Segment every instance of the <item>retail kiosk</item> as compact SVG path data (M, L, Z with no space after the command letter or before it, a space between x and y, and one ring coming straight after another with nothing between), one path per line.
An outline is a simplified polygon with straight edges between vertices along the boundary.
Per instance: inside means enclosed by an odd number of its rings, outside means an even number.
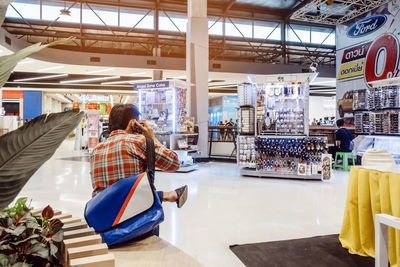
M138 93L137 102L140 114L140 119L146 121L153 129L158 139L167 147L174 150L178 155L181 165L179 172L188 172L197 169L197 164L193 163L193 158L189 155L197 151L197 147L198 133L194 133L194 119L187 116L187 92L186 83L179 80L171 80L169 81L158 81L143 83L135 83L134 88Z
M276 76L269 76L267 82L261 83L245 83L238 86L239 107L239 128L237 162L242 167L240 171L241 175L249 176L304 179L321 179L322 165L322 158L327 152L328 147L326 136L310 137L308 124L309 120L308 110L309 94L309 83L318 74L296 74Z

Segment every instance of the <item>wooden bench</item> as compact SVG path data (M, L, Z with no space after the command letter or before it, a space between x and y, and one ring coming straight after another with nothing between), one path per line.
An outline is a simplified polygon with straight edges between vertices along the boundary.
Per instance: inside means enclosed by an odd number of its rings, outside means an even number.
M129 267L133 266L138 267L156 267L161 266L165 267L194 266L192 267L202 266L198 261L169 243L156 236L152 236L140 241L128 243L110 248L106 244L102 242L101 236L95 233L93 229L89 227L83 219L79 218L74 218L69 214L64 214L60 211L55 211L55 217L60 219L64 224L63 228L64 232L64 239L61 248L61 253L64 267ZM35 214L40 214L43 209L38 209L31 212Z

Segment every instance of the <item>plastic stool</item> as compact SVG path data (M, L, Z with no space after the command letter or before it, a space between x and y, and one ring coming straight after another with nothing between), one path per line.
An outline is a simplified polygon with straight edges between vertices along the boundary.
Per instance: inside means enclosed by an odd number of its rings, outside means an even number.
M335 162L333 167L335 168L340 167L338 168L342 168L342 170L347 171L349 170L348 159L350 155L352 159L352 166L356 165L355 164L355 161L354 156L352 152L336 152L335 158ZM340 164L338 164L338 157L340 156L342 160L342 163Z

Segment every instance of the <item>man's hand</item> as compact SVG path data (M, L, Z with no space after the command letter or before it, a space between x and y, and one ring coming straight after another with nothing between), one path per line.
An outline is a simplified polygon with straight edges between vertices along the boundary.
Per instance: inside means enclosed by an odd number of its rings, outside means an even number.
M134 126L135 126L137 121L134 119L132 119L129 123L126 129L125 130L126 133L129 134L134 134Z
M139 128L140 129L141 129L143 135L148 137L154 140L155 140L155 136L152 128L145 122L143 122L141 123L135 120L135 122L134 126Z

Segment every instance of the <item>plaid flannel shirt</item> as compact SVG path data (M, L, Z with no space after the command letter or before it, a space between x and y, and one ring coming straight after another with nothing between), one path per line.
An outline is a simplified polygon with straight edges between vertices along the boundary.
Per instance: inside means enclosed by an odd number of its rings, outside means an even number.
M93 197L102 190L121 179L126 178L141 173L145 171L146 157L145 153L146 147L146 138L142 135L127 134L124 130L117 130L112 132L109 138L95 147L90 156L90 172L93 190ZM174 151L162 147L155 144L155 159L157 167L165 171L172 172L178 169L180 164L177 155Z

